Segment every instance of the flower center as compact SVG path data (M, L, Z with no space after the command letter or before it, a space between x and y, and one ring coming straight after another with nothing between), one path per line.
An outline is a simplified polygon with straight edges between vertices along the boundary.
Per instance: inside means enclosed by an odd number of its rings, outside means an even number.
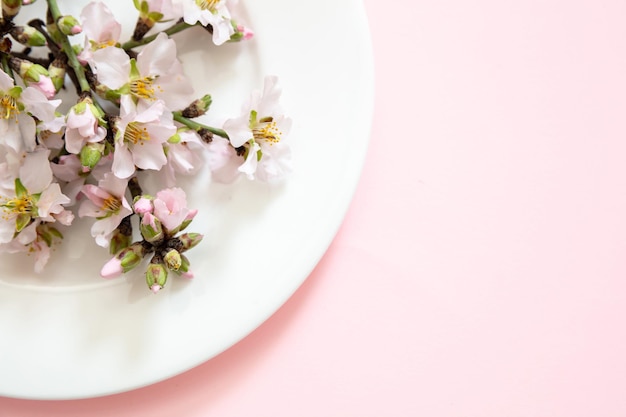
M9 199L6 203L2 204L3 209L8 213L15 214L22 214L31 213L33 210L33 204L32 197L28 194L21 197L17 197L13 199Z
M149 76L141 78L135 80L130 83L130 91L133 96L144 99L153 100L155 99L154 95L155 91L153 84L154 78Z
M115 46L117 42L114 40L107 40L109 41L100 42L90 41L91 47L93 51L98 50L106 48L111 46Z
M281 139L282 132L278 130L276 123L271 116L267 118L261 119L259 123L252 129L254 139L257 143L263 141L271 145L278 143Z
M17 100L13 97L5 93L0 99L0 106L2 109L2 116L4 119L8 119L15 115L19 113L19 109L17 104Z
M150 140L150 137L146 127L142 126L138 122L133 122L128 124L125 130L124 135L124 140L131 143L136 144L143 144L144 141Z
M214 12L217 5L219 4L220 0L196 0L196 3L200 9L205 10L207 10L211 12Z
M101 208L106 211L108 212L115 213L119 211L122 205L121 199L118 198L114 196L110 196L104 200Z

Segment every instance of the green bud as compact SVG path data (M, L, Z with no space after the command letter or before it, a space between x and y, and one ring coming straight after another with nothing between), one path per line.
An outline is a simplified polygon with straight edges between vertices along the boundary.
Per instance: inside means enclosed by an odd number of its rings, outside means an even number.
M139 243L135 243L122 250L115 258L119 259L124 273L129 271L138 266L141 262L145 253L143 246Z
M180 273L185 273L189 272L190 262L188 258L186 256L182 255L181 256L181 265L178 271Z
M109 251L112 254L117 254L131 245L132 241L132 236L128 235L124 233L119 229L115 229L112 234L110 242Z
M88 167L90 171L95 167L100 160L104 152L105 145L101 143L89 143L81 149L80 156L80 160L83 167Z
M2 5L3 19L10 20L18 14L20 9L22 5L22 0L2 0Z
M35 64L27 60L23 60L20 65L19 72L21 78L28 82L32 82L36 83L40 81L40 76L45 76L49 77L49 73L47 69L42 66L38 64Z
M23 45L35 47L41 46L45 46L47 43L46 38L39 31L34 28L30 26L16 26L11 29L10 33L13 38Z
M178 271L181 266L182 262L181 255L177 250L173 249L168 249L166 253L163 258L166 265L170 270Z
M143 217L140 226L140 231L142 236L146 241L150 243L154 243L164 238L164 233L162 225L160 221L156 217L149 213L146 213ZM151 221L144 225L143 219L147 219L148 217Z
M54 60L53 63L49 66L48 71L51 79L56 91L60 91L63 87L65 79L66 72L65 67L61 67L54 65Z
M82 32L82 27L81 29L80 23L76 18L70 15L62 16L57 20L57 26L62 33L67 36L77 35Z
M146 271L146 282L149 288L155 293L156 293L163 288L167 280L168 272L164 265L157 263L150 263Z
M194 247L202 241L204 235L197 233L185 233L177 238L182 242L182 251L186 251Z

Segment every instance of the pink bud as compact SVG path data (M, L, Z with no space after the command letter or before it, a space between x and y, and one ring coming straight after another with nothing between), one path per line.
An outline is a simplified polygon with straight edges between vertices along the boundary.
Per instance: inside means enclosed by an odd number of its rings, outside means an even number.
M143 215L144 214L153 212L153 206L151 200L147 198L143 197L140 197L135 203L133 207L135 212L135 213Z
M158 284L153 284L150 288L153 293L156 294L163 288Z
M197 209L190 209L185 219L187 221L191 220L197 215L198 211Z
M105 264L102 268L100 273L102 277L107 279L119 277L123 273L123 269L120 260L116 257L114 257Z
M194 278L194 274L190 271L186 271L188 272L183 272L181 275L181 277L189 279L193 279Z
M82 32L82 27L76 25L71 28L71 33L74 35L76 35Z
M39 76L39 81L29 83L29 85L39 90L45 95L47 99L51 99L55 97L56 92L55 88L50 77L42 75Z
M254 32L250 29L242 25L238 25L237 27L237 31L241 33L242 33L242 39L245 40L249 40L253 38L254 34Z

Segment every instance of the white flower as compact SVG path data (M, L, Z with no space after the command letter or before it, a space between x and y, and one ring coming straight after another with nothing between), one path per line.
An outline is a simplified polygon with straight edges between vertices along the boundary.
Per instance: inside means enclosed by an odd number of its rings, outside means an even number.
M162 100L170 110L183 109L193 101L193 89L190 82L184 75L182 65L176 56L176 46L174 41L168 38L166 34L160 33L155 40L147 45L138 55L136 61L129 58L126 52L119 48L108 48L95 51L93 55L93 62L97 69L98 78L101 83L110 89L118 91L121 95L129 95L141 106L149 105L157 100Z
M83 51L77 56L83 63L87 62L92 63L93 53L95 51L117 45L121 32L121 24L116 20L111 12L106 5L100 2L90 2L82 11L80 16L85 37L85 43Z
M176 128L173 123L173 117L171 112L167 111L161 101L157 101L143 111L139 111L132 103L128 97L122 97L121 116L116 125L115 149L112 169L114 174L120 178L129 178L135 171L135 167L152 170L159 170L168 162L163 146L172 135L176 134Z
M36 151L26 154L22 165L17 168L17 173L14 177L14 187L8 187L7 182L3 182L3 186L0 190L2 194L0 205L3 213L0 222L0 243L6 243L12 240L16 232L20 232L35 221L54 222L58 220L67 225L73 220L73 215L64 208L71 200L62 193L59 184L52 182L53 177L48 158L50 151L45 149L37 149ZM10 173L4 171L5 175Z
M109 246L111 234L126 216L132 214L132 208L124 196L127 186L127 180L118 178L111 173L105 175L104 179L99 181L98 186L88 184L83 186L82 193L89 199L82 202L79 211L79 217L94 217L98 220L92 225L91 234L99 246L105 247Z
M266 77L263 92L254 91L248 103L244 105L242 113L238 118L228 120L223 124L233 148L245 148L245 162L239 167L239 171L243 173L250 179L257 178L264 181L278 179L291 172L291 155L289 147L282 141L291 128L291 119L283 114L279 104L281 91L277 84L277 77Z
M193 25L199 22L204 26L210 25L213 31L212 40L216 45L220 45L229 40L234 31L231 21L231 15L227 5L227 0L180 0L183 8L183 19L188 25Z
M32 151L36 145L36 122L28 113L45 123L55 121L55 111L62 100L48 100L42 92L33 87L23 88L15 85L13 79L0 69L0 144L8 146L17 152Z

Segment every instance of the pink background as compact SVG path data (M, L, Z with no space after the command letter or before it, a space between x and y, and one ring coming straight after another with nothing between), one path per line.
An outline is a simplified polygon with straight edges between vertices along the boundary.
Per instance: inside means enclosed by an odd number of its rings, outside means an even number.
M369 16L375 53L377 96L371 144L361 180L347 218L324 259L293 298L258 330L219 357L175 378L135 391L98 399L62 402L39 402L0 398L0 416L273 416L626 416L626 256L626 5L625 1L540 0L512 1L494 0L386 1L363 0Z

